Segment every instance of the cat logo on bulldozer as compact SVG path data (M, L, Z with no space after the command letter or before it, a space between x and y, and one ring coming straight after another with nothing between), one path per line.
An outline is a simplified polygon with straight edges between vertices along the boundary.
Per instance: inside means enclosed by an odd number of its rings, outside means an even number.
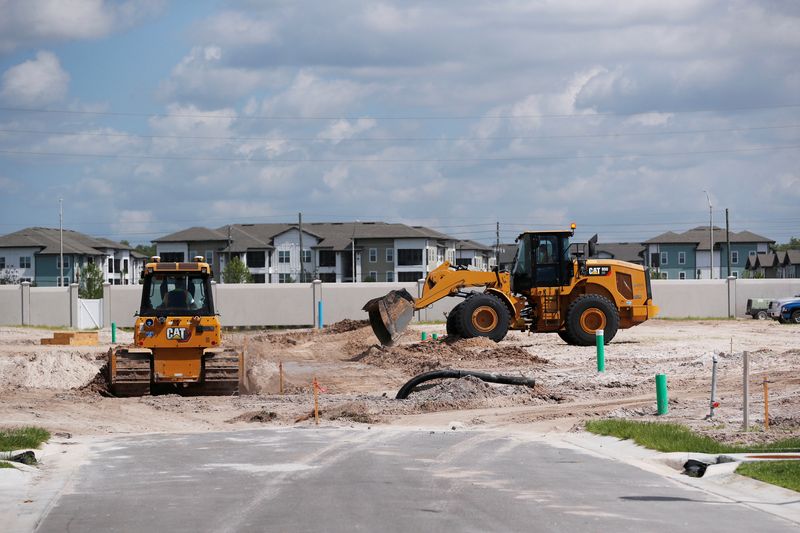
M184 341L189 339L190 333L188 329L183 327L171 327L166 329L166 336L167 340L173 340Z

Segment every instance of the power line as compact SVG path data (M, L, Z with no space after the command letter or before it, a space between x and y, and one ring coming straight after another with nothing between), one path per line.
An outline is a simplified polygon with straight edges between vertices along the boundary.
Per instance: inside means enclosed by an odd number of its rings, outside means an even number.
M656 113L669 114L690 114L716 112L731 112L799 108L800 104L779 104L764 106L748 106L724 108L714 108L679 110L655 110L628 112L574 113L550 114L507 115L502 114L490 115L378 115L374 116L364 115L358 116L338 115L245 115L189 113L156 113L54 109L10 107L0 107L0 111L13 112L109 116L135 117L229 119L264 120L296 120L300 121L321 120L354 120L365 119L388 120L460 120L483 119L507 119L511 120L522 119L553 118L588 118L600 116L631 116Z
M666 135L683 135L713 133L726 133L800 128L800 124L787 124L783 125L727 128L638 132L617 132L598 134L574 134L527 136L450 137L366 137L358 138L336 137L276 137L254 136L207 136L138 134L115 132L36 130L0 129L0 133L11 134L33 135L111 137L141 139L209 140L238 141L299 142L345 142L349 143L366 142L452 142L508 140L534 140L629 137L644 137Z
M88 157L108 159L138 159L161 160L192 161L249 162L277 163L412 163L419 162L442 163L486 162L542 161L555 160L612 159L663 157L694 155L710 155L717 154L788 150L800 148L800 145L783 145L781 146L761 146L748 148L656 153L637 153L613 155L609 154L558 156L500 157L419 158L398 159L356 158L305 158L287 159L217 157L160 155L140 154L117 154L50 152L37 152L18 150L0 150L0 153L12 155L63 157Z

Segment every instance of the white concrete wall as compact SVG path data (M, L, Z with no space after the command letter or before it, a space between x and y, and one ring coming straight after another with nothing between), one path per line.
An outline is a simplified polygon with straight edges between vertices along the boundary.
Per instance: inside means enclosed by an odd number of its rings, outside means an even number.
M19 325L23 323L22 316L22 298L20 285L5 285L0 287L0 324L5 325Z
M69 326L71 321L71 313L70 304L69 287L31 287L30 292L30 320L29 325L52 326Z
M224 326L308 326L313 324L316 310L312 283L300 284L216 284L214 289L216 305ZM661 309L659 318L705 317L726 317L728 313L728 280L652 280L654 301ZM29 320L22 313L23 286L0 286L0 325L18 325L23 323L48 326L69 326L71 317L69 288L51 288L31 287ZM367 314L361 309L368 299L384 295L391 290L405 288L414 298L419 295L417 283L320 283L324 323L329 324L345 319L367 319ZM732 285L731 295L736 316L744 316L747 298L781 298L800 294L800 279L761 279L757 280L736 280ZM132 327L140 300L141 286L106 286L104 308L106 328L114 321L119 327ZM418 319L424 321L441 321L449 310L463 300L453 297L443 299L418 313Z

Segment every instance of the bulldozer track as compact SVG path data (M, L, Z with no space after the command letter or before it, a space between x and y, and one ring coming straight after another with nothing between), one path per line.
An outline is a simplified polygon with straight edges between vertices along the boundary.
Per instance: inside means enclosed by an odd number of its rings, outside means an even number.
M225 350L221 352L214 352L207 354L204 359L204 378L202 384L197 388L196 392L200 394L213 395L230 395L239 393L241 374L240 360L242 356L237 352L233 350Z
M113 353L109 351L109 357L115 357L115 371L112 376L112 365L109 364L109 390L116 396L141 396L150 394L151 372L151 357L149 353L141 352L133 352L123 348L118 348Z

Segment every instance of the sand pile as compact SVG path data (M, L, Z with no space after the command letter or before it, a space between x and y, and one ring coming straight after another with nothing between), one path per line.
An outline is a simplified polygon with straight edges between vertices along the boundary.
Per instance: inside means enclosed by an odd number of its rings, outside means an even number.
M337 334L349 332L368 327L370 327L370 324L368 320L357 320L345 319L325 327L323 331L327 334Z
M86 387L94 381L105 361L105 357L90 353L82 353L51 351L42 351L37 353L13 355L0 358L0 388L10 389L19 387L58 390L68 390Z
M401 369L405 373L411 375L442 368L479 369L514 368L525 368L547 364L548 360L531 353L527 349L511 345L501 345L482 337L451 342L430 341L389 347L371 346L353 358L353 360L383 368Z

